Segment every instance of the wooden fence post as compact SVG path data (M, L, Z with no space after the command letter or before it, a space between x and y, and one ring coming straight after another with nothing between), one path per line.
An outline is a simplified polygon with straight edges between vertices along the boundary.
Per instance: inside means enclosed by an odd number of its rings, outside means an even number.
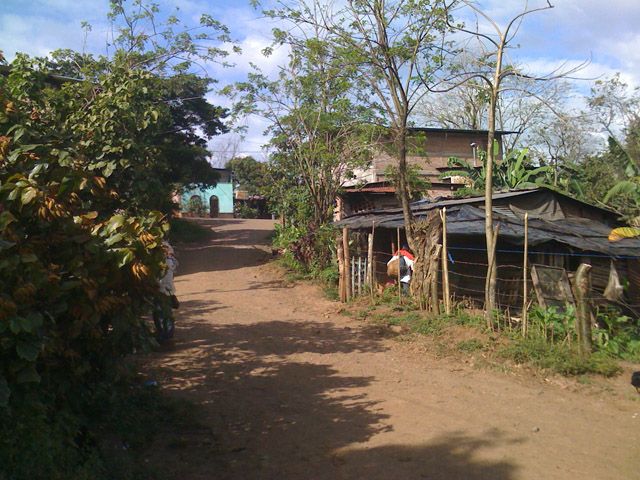
M525 212L524 219L524 246L523 269L523 295L522 318L522 333L523 337L527 337L528 319L528 212Z
M581 355L589 355L592 351L591 328L591 319L590 300L591 280L590 275L591 265L582 262L579 266L576 272L575 279L574 294L576 302L576 329Z
M339 274L339 296L342 303L346 303L346 286L345 282L346 276L345 276L344 253L342 238L338 238L337 243L336 251L337 251Z
M372 225L372 232L368 236L368 284L370 288L370 292L372 303L374 300L375 276L374 251L373 252L374 246L375 222Z
M354 298L356 295L356 261L354 257L351 257L350 260L351 264L350 265L350 298Z
M362 293L362 256L360 255L359 254L356 269L357 267L357 291L359 297Z
M345 297L347 302L350 299L352 294L351 289L351 280L350 276L351 266L351 261L349 249L349 231L348 227L343 227L343 247L345 278Z
M431 312L436 315L440 313L438 297L438 260L441 253L442 247L439 243L435 248L434 254L431 260L430 271L432 272L432 276L430 289L431 297Z
M440 212L440 216L442 223L442 248L441 252L442 258L442 271L443 279L442 277L443 291L443 301L445 309L445 312L448 316L451 312L451 302L449 284L448 261L447 235L446 216L446 207L443 207Z

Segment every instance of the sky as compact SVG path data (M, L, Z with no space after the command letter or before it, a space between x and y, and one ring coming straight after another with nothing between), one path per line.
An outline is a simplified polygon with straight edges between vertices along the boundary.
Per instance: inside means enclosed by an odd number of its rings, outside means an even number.
M631 86L640 86L640 0L552 0L554 8L528 16L519 29L517 38L518 48L510 52L511 59L527 66L530 72L539 75L548 74L562 65L574 66L586 61L588 65L576 75L585 79L607 78L619 71L623 80ZM41 57L60 47L100 54L108 53L107 42L111 29L107 17L109 0L0 0L0 49L10 61L18 51ZM232 68L224 68L218 65L204 65L206 71L218 81L217 88L245 79L252 63L258 65L266 74L275 75L288 58L286 50L280 49L267 59L260 52L271 43L270 31L278 25L265 18L245 0L156 0L163 14L173 13L178 6L178 15L187 23L196 24L202 12L209 14L229 27L232 36L243 50L243 55L233 55L228 59L236 65ZM219 166L230 152L264 158L262 147L266 140L262 133L268 124L258 116L244 120L247 129L243 139L237 134L230 134L214 139L209 145ZM477 0L476 4L492 18L502 24L522 10L525 0ZM229 101L212 90L209 98L215 103L227 106ZM576 82L578 89L587 92L590 80L580 80ZM92 30L86 36L81 27L83 20L91 24ZM547 0L529 0L529 6L544 6Z

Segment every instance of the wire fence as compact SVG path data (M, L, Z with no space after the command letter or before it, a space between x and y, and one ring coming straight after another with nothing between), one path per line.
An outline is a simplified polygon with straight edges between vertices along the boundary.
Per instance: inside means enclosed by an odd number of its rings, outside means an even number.
M604 295L605 287L609 281L610 274L608 261L613 261L612 257L606 255L535 250L530 250L528 254L529 266L565 268L570 279L578 264L588 260L594 265L593 274L594 280L590 298L593 304L613 303L640 314L640 292L630 298L625 291L624 298L614 301ZM488 267L485 248L451 246L447 257L450 291L451 297L455 300L470 300L478 304L484 303L486 275ZM496 306L501 310L521 310L526 297L529 306L531 299L537 299L529 268L527 272L528 292L525 298L524 291L524 250L510 249L496 249L497 265ZM397 278L387 274L388 261L395 255L387 251L375 250L370 254L364 248L350 248L351 260L351 283L353 295L364 295L398 282ZM442 262L438 261L438 295L442 298L443 285L442 274ZM575 268L569 268L566 259L575 257ZM615 257L616 262L622 262L628 258ZM522 263L516 263L519 255ZM368 270L370 260L372 269ZM558 261L559 257L566 260ZM640 258L635 256L628 259Z

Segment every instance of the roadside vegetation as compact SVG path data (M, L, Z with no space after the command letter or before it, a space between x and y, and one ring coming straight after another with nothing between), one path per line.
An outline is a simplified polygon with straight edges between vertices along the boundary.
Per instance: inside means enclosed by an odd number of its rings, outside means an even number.
M182 30L176 17L163 24L155 17L158 9L113 0L110 18L113 23L112 55L96 57L67 50L54 52L47 58L32 58L19 53L10 64L3 63L0 78L0 478L10 480L35 479L133 479L153 476L139 455L150 443L160 424L180 421L177 406L127 372L124 361L132 355L158 347L148 316L159 293L157 282L166 264L162 244L173 227L172 239L193 237L197 227L177 221L168 222L174 192L187 186L214 185L218 176L207 160L206 144L209 137L228 130L223 121L227 111L206 101L210 80L188 73L190 63L201 54L196 42L206 39L219 45L229 40L225 27L206 15L202 17L197 38ZM218 59L224 51L212 48L201 51L210 59ZM147 35L152 23L158 36Z
M441 314L435 315L420 310L405 298L403 304L398 304L397 289L389 287L382 296L376 296L373 304L369 298L356 299L345 307L345 314L397 335L400 340L409 341L424 338L431 342L432 351L440 355L473 357L476 365L497 366L522 365L543 371L569 376L595 374L607 377L618 374L621 370L619 361L640 363L640 332L634 321L614 310L601 311L598 315L599 328L594 331L594 353L589 356L582 355L578 349L574 313L569 307L564 313L554 309L534 308L529 317L529 334L523 339L518 319L496 318L497 327L494 331L487 330L482 310L470 304L458 303L450 315Z

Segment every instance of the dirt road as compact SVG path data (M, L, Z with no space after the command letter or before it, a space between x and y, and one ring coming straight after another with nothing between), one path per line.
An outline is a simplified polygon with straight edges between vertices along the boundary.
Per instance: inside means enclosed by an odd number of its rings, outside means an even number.
M270 220L213 220L204 222L216 231L210 244L179 248L180 268L176 283L181 303L175 342L149 358L149 370L166 392L198 404L200 428L170 434L159 447L170 477L182 480L211 479L443 479L490 480L543 479L640 479L640 403L630 395L587 390L577 392L540 379L489 371L419 353L409 345L379 334L353 319L338 314L339 305L324 299L317 289L308 285L289 286L269 264Z

